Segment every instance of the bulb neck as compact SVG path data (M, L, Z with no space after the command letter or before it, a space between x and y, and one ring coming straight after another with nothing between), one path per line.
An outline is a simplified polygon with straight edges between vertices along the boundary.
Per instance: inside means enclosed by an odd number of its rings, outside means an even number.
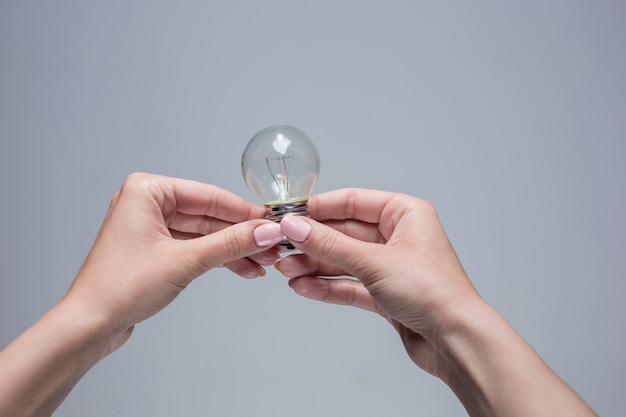
M266 214L265 218L273 221L278 222L284 217L288 215L293 215L308 216L309 212L308 204L308 200L298 201L298 202L275 204L265 204Z
M301 216L308 216L309 212L308 204L308 200L305 200L296 202L280 204L265 204L266 214L265 218L278 223L286 216L296 215ZM278 244L290 250L292 250L296 248L285 238Z

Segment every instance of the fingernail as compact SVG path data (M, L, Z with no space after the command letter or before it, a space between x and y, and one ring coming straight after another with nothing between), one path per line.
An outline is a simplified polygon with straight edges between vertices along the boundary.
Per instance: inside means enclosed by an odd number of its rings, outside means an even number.
M293 240L298 242L302 242L307 239L311 232L312 228L308 222L297 216L286 216L281 219L281 223L280 223L282 231L286 236Z
M279 224L277 223L266 223L256 228L253 233L255 242L258 246L267 246L275 244L279 242L284 238L283 233Z

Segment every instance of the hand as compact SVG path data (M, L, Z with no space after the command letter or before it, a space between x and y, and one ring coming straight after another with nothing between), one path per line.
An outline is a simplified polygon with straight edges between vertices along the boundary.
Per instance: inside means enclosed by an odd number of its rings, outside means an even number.
M279 255L273 246L284 238L279 225L263 219L264 210L220 188L191 181L146 174L134 174L129 176L114 197L99 233L87 258L65 297L33 325L0 352L0 415L49 416L86 372L101 359L121 346L130 336L135 325L153 315L170 303L193 279L212 268L224 265L244 277L253 278L264 274L263 265L272 265Z
M282 220L282 230L304 254L292 255L278 262L276 268L291 279L290 284L297 293L312 299L339 304L347 304L379 313L390 321L397 329L412 360L426 371L438 375L443 371L433 343L446 322L446 315L452 305L475 302L479 297L466 275L449 241L431 204L407 195L360 189L347 189L314 196L310 200L310 215L313 220L299 217L287 217ZM336 276L352 276L359 279L326 279L321 277Z
M168 304L195 278L212 268L224 265L243 277L253 278L266 273L261 265L272 265L278 257L277 250L271 247L283 237L278 225L261 219L264 215L264 209L219 188L191 181L146 174L133 174L127 178L120 191L115 194L101 229L85 262L64 300L72 303L86 314L99 317L116 324L118 331L131 330L133 325L153 315Z
M309 202L311 218L286 217L281 220L281 230L302 254L294 254L276 262L276 268L290 278L290 284L296 292L311 299L354 306L377 312L389 320L398 331L410 357L419 367L440 378L451 388L472 416L544 416L563 415L596 416L576 393L555 374L513 328L494 310L482 300L470 282L455 253L431 204L406 195L359 189L347 189L314 196ZM357 277L355 279L335 278L339 276Z

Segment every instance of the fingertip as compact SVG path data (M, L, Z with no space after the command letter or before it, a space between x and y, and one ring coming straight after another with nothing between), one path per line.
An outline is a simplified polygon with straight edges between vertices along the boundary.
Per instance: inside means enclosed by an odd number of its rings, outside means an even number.
M283 234L290 239L296 242L304 242L309 236L311 234L312 228L311 224L310 224L300 216L286 216L281 219L280 226Z
M280 259L279 250L274 246L256 254L251 255L249 258L255 262L262 266L270 266L274 265L276 261Z
M274 263L274 268L279 272L286 277L290 278L294 278L301 275L301 268L300 268L296 257L292 256L288 256L280 259Z
M283 269L282 271L284 259L283 258L279 258L279 259L275 261L273 265L276 270L281 273L283 273Z
M288 284L297 294L306 298L310 298L310 294L311 292L310 288L306 285L305 286L302 282L304 278L302 277L297 277L289 280Z
M339 305L348 305L370 311L380 313L377 305L364 285L358 281L347 279L326 279L309 276L301 276L290 280L289 285L297 294L308 299Z
M243 278L248 279L252 279L260 277L266 275L266 271L264 267L257 263L249 259L244 258L238 260L226 263L224 266L237 275Z
M250 269L240 274L241 277L248 279L255 279L266 275L266 271L263 267L259 266L258 268Z
M255 242L257 245L262 247L267 246L271 246L281 241L284 236L280 224L276 223L264 223L254 229L253 233Z
M302 276L289 279L289 286L299 295L306 298L314 300L322 300L328 292L328 283L324 280L312 277Z
M294 288L295 282L296 282L298 278L293 278L289 279L288 283L289 287L295 290L295 286Z

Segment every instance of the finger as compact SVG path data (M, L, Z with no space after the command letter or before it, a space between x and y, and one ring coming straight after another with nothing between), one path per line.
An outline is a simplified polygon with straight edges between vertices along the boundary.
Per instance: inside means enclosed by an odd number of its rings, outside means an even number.
M350 275L342 269L332 264L322 262L318 259L312 257L302 253L290 255L277 261L274 265L277 270L285 276L289 278L294 278L300 276L324 276L329 277Z
M174 193L178 210L180 212L188 214L203 215L232 222L239 222L255 218L263 218L265 213L264 209L230 192L218 187L189 180L179 179L172 179L174 187Z
M225 267L236 274L244 278L252 279L257 277L264 276L266 273L265 269L262 266L248 258L243 258L224 264L224 268Z
M274 264L280 257L277 246L273 246L273 247L258 253L250 255L249 257L240 259L224 264L224 266L233 272L245 278L255 278L266 275L266 272L263 266L269 266Z
M369 240L374 242L383 243L389 241L396 227L403 221L405 226L415 227L423 222L436 217L434 207L429 202L404 194L386 192L382 191L353 188L333 191L310 197L310 217L325 223L333 220L352 219L377 225L381 236L380 240Z
M168 228L180 232L190 233L198 235L206 235L223 229L233 224L233 223L210 217L198 215L190 215L178 212L171 220L168 225Z
M386 247L383 245L368 243L352 238L312 219L299 216L286 216L281 221L281 230L297 249L321 261L335 265L354 276L362 280L373 275L376 270L376 260Z
M248 258L260 265L265 266L269 266L274 265L275 262L280 259L279 251L280 247L278 246L273 246L268 249L261 252L250 255Z
M182 213L178 213L169 225L170 232L174 238L183 239L183 240L213 233L217 231L222 230L232 225L232 223L204 216L192 215L187 215ZM250 256L250 259L259 264L267 266L272 265L279 257L277 248L273 247L265 251Z
M322 223L344 234L363 241L377 243L386 243L386 240L379 230L378 224L368 223L356 220L348 219L344 220L327 220Z
M304 297L314 300L333 304L344 305L348 305L381 314L378 307L363 284L358 281L346 279L326 279L307 276L294 278L289 281L290 286L295 292Z
M226 263L223 266L235 273L245 278L254 278L265 275L265 270L262 266L269 266L274 264L280 257L279 252L276 246L273 247L245 258ZM173 239L184 240L195 239L204 235L180 232L174 230L170 230Z
M140 173L133 173L126 178L122 187L122 191L129 190L148 193L158 205L165 218L169 219L177 212L195 215L204 215L235 223L264 216L264 209L230 192L215 186L190 180Z
M215 218L198 215L190 215L178 212L171 220L168 225L169 229L181 232L190 233L200 235L206 235L226 228L232 225L233 223Z
M315 195L310 198L309 202L310 216L318 221L322 221L332 219L354 219L370 223L379 223L380 217L385 207L394 197L394 193L380 191L355 188L348 188Z
M193 268L196 276L211 269L267 250L283 239L283 234L278 223L261 220L252 220L233 225L217 232L191 240L179 241L189 262L188 267Z

